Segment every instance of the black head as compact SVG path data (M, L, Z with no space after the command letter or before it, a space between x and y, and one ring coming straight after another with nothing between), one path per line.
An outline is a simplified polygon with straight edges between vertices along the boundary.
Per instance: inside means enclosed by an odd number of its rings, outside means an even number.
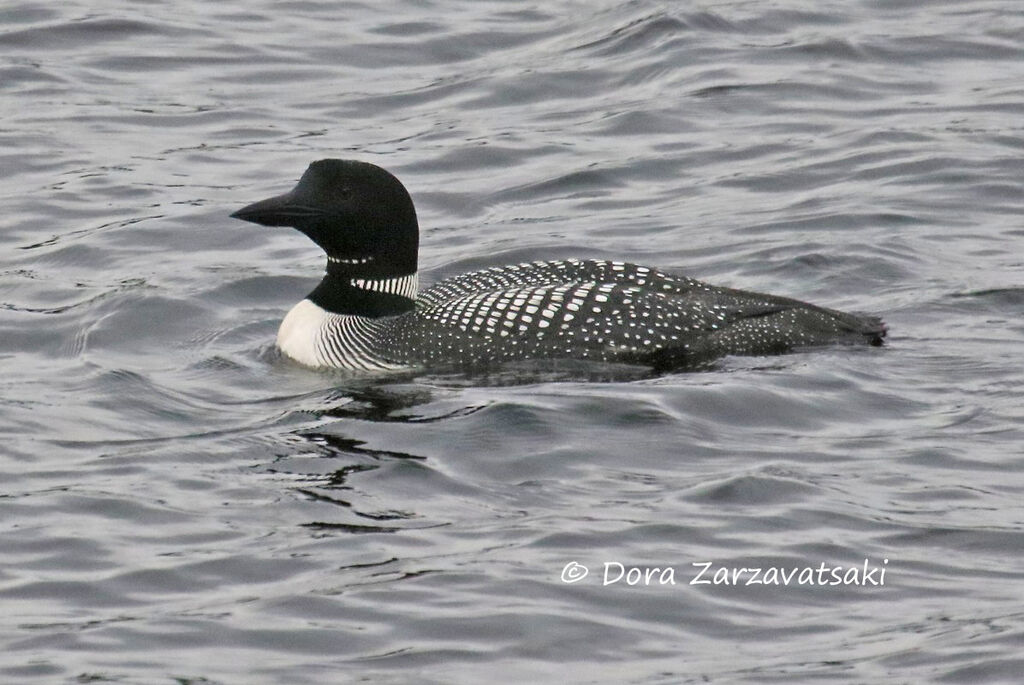
M353 273L370 278L399 276L415 273L417 267L418 225L412 201L404 186L390 173L372 164L349 160L325 159L311 163L294 189L288 193L251 204L233 213L232 217L268 226L292 226L308 236L333 259L328 266L341 265Z

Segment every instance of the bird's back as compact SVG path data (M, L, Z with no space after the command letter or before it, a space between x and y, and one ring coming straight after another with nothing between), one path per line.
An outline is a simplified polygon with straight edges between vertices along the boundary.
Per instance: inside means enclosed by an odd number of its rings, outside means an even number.
M880 320L826 309L788 298L717 287L632 263L591 260L565 260L498 267L460 275L443 281L420 294L414 311L383 323L380 340L387 344L386 356L402 363L484 366L507 361L568 357L607 362L638 362L666 368L692 366L729 354L775 354L799 347L839 342L880 342L886 331Z

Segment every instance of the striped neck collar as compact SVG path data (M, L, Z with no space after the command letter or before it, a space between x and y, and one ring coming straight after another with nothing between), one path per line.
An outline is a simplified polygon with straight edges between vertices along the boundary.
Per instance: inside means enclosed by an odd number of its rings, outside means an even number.
M366 265L373 261L373 257L355 258L343 258L328 256L327 258L329 267L331 264L342 266L355 266Z
M415 301L418 290L418 273L393 278L377 279L354 278L349 281L350 285L361 290L401 296Z
M336 314L359 316L374 318L401 314L414 310L418 287L418 277L416 273L398 276L374 277L372 262L369 269L365 265L345 264L333 259L328 265L327 273L317 287L309 294L308 299L324 310Z

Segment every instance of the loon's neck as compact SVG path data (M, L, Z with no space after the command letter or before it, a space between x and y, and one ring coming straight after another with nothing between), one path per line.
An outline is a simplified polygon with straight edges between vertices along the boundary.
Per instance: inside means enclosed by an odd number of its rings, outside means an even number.
M337 314L376 318L401 314L414 309L418 286L418 276L416 272L405 274L392 273L377 268L372 259L342 259L331 257L328 261L326 273L319 285L306 298L325 311Z

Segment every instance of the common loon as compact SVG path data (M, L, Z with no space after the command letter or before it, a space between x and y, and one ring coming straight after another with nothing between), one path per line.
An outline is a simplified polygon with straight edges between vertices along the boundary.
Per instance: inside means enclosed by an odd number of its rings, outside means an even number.
M494 267L446 279L418 293L418 224L411 197L396 177L378 166L360 161L325 159L312 163L291 192L248 205L230 216L266 226L292 226L308 236L327 253L326 275L317 287L285 316L276 343L285 355L306 366L378 371L428 367L484 367L511 361L564 358L645 364L664 370L698 365L722 356L779 354L794 348L840 342L881 343L887 328L878 318L845 313L786 298L714 286L645 266L615 261L566 259Z

